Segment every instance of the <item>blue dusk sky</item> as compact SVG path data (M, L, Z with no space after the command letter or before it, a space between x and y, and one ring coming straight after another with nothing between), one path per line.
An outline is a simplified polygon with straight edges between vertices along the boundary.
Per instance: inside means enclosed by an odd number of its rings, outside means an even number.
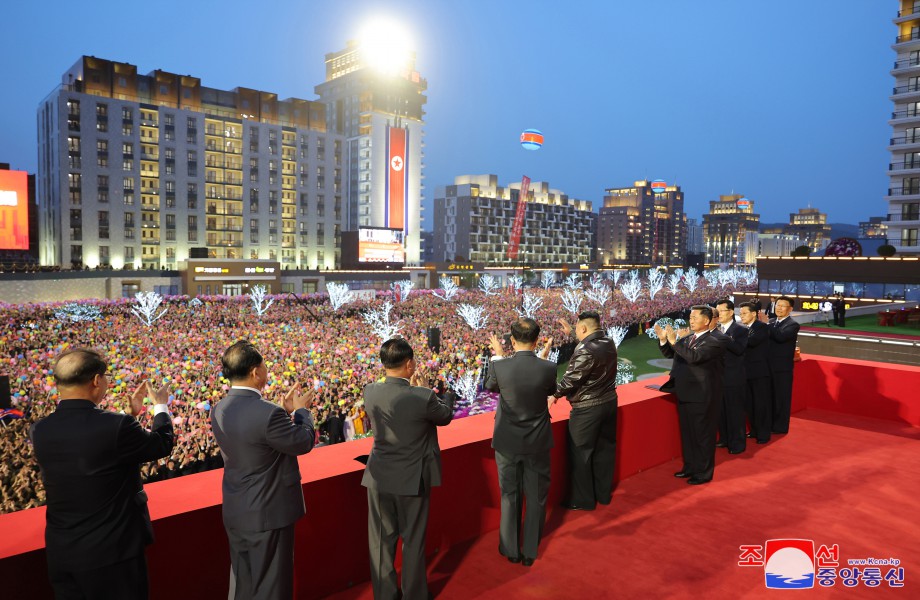
M605 188L627 186L637 179L663 179L684 189L688 216L698 218L720 194L741 193L752 199L764 222L786 221L789 213L808 204L828 213L829 221L854 223L886 212L890 99L896 0L859 0L831 3L808 0L781 0L753 3L738 0L578 1L304 1L168 0L152 2L66 1L6 2L0 28L0 161L33 172L37 169L35 116L38 103L60 82L61 75L83 54L136 64L141 74L158 69L200 77L204 86L226 89L241 86L275 92L281 97L315 98L314 86L324 80L324 53L340 50L375 16L401 21L417 50L417 68L428 81L424 193L428 216L435 189L461 174L496 173L502 185L519 180L524 174L600 207ZM544 149L528 153L517 143L521 130L538 128L545 133Z

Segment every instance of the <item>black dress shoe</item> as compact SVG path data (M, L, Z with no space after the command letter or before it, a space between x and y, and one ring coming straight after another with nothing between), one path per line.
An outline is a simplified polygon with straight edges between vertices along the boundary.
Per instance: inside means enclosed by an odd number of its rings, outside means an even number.
M757 440L757 444L766 444L771 440Z
M715 444L717 448L723 448L727 447L727 443L725 442L720 441Z
M755 438L756 436L757 435L751 432L750 432L748 433L747 433L745 437L748 438Z
M528 567L532 566L534 563L534 558L527 557L523 557L522 564L523 566Z
M505 555L502 551L500 545L499 548L499 554L507 558L509 562L514 563L518 563L522 560L520 556L516 557L513 557Z
M597 503L605 506L610 504L613 498L609 497L605 499L600 499L596 500Z
M706 479L694 477L690 477L692 478L688 479L688 484L693 485L699 485L709 483L711 480L711 478Z
M582 507L574 504L564 503L561 507L567 510L578 511L592 511L596 509L593 507Z
M744 452L744 449L740 449L742 450L728 450L729 454L734 454L732 455L739 454L740 454Z
M679 471L675 473L674 472L674 476L678 478L687 478L692 477L692 474L688 472L683 471Z

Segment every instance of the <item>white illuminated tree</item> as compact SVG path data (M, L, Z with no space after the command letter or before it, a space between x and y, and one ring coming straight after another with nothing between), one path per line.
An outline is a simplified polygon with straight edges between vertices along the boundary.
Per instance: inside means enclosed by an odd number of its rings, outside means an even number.
M691 293L695 292L698 286L699 282L699 273L695 267L689 267L685 273L683 282L686 289Z
M477 398L480 373L479 369L474 371L468 370L456 377L450 383L450 385L461 399L468 405L473 404Z
M755 285L758 281L758 275L757 268L753 266L753 268L746 270L743 275L743 280L746 285Z
M607 336L614 341L616 347L619 347L628 332L628 328L624 326L613 326L606 329Z
M709 287L715 288L720 286L720 275L718 269L709 269L711 270L703 272L703 276Z
M610 300L611 294L611 289L605 284L601 282L598 286L591 285L593 286L585 292L586 296L593 301L598 303L602 307Z
M629 302L634 303L637 301L642 291L642 284L637 270L631 270L626 279L620 285L620 291Z
M98 306L92 305L83 305L75 303L69 303L56 310L54 314L56 318L63 321L76 322L90 322L98 320L102 317L102 311Z
M347 284L341 283L330 282L326 284L326 289L332 306L334 311L338 311L340 307L354 300L354 294L349 289Z
M573 273L564 279L563 285L568 289L581 289L581 285L579 281L578 275Z
M253 304L253 311L258 317L264 315L273 303L275 299L268 299L266 303L267 288L262 285L255 285L250 290L249 297Z
M630 383L634 380L634 374L635 368L632 363L624 362L619 362L618 365L616 379L616 385L624 385Z
M138 292L135 297L137 302L137 306L131 308L131 312L140 319L143 323L149 327L166 313L168 309L164 307L162 311L157 315L157 311L163 300L163 296L155 292Z
M656 269L649 269L647 275L647 282L649 295L650 299L654 299L655 295L663 288L665 276L664 273Z
M680 290L680 286L682 278L682 274L675 271L669 274L667 280L667 286L670 293L674 294L678 294Z
M558 364L559 356L561 351L557 348L558 349L553 349L548 353L547 360Z
M542 305L543 299L529 292L524 292L522 299L522 309L515 308L515 309L519 316L532 319L536 319L536 312Z
M362 314L362 318L371 328L372 332L379 337L382 341L386 341L397 336L402 325L400 321L390 322L390 314L394 306L388 299L379 309L368 309Z
M517 293L523 286L523 277L519 275L513 275L508 278L508 287L513 293Z
M474 330L481 330L487 323L489 317L484 306L478 305L473 305L461 303L456 307L457 314Z
M413 282L409 280L403 280L391 283L390 287L393 292L396 303L405 302L408 298L410 293L414 286Z
M441 276L439 280L441 294L437 290L432 292L433 295L446 301L451 301L456 295L460 287L449 277L445 276Z
M487 274L481 276L478 284L481 291L487 296L489 296L497 294L499 289L499 284L497 280L494 276Z
M580 289L575 289L569 288L564 290L561 297L563 306L565 309L575 315L579 315L580 306L583 300L583 294Z
M552 271L546 270L541 273L541 285L545 291L555 284L555 273Z

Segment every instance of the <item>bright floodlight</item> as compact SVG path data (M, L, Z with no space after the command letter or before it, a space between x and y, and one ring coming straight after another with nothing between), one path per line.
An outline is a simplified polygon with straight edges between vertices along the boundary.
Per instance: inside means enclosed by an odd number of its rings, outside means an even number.
M396 73L409 67L411 54L411 42L405 29L397 22L387 19L377 19L367 24L363 29L359 38L363 61L367 66L386 73Z

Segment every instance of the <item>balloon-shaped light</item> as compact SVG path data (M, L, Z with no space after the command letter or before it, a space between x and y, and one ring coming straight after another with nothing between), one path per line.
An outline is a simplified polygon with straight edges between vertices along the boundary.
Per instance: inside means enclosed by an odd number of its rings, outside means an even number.
M650 185L651 189L654 194L658 194L665 193L667 186L666 182L662 180L653 180Z
M520 134L520 141L523 148L531 151L540 149L543 145L544 137L541 131L534 129L528 129Z

